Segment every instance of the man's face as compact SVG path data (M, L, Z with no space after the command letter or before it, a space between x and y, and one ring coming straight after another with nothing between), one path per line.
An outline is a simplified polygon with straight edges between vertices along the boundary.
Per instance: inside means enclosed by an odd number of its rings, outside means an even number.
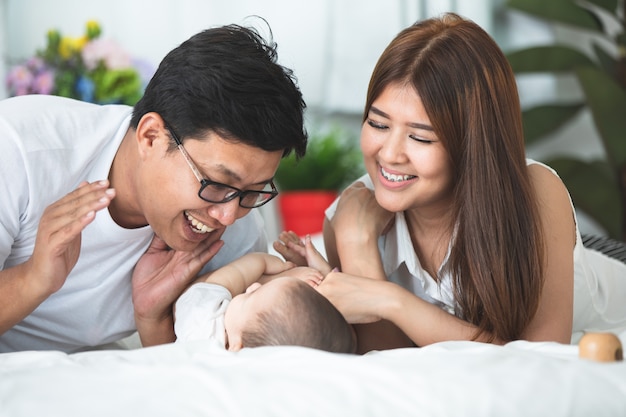
M238 197L226 203L211 203L203 200L197 195L201 185L182 153L178 150L168 152L170 137L166 128L157 140L153 142L153 148L144 159L140 174L141 192L139 203L147 221L156 233L173 249L187 251L193 249L201 242L207 240L217 241L225 227L247 214L252 209L240 207ZM245 144L225 140L214 132L203 138L185 140L183 146L199 172L202 178L221 183L243 190L261 190L272 180L283 153L282 150L270 152Z

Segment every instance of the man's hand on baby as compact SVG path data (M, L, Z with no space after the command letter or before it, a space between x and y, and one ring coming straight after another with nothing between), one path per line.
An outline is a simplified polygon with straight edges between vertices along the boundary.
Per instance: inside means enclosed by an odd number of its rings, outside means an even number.
M155 235L151 244L147 251L139 260L134 269L132 277L132 296L136 315L142 318L161 317L171 312L171 307L178 297L194 279L203 266L216 254L223 245L223 241L219 240L211 243L203 242L190 252L185 252L170 250L164 241Z

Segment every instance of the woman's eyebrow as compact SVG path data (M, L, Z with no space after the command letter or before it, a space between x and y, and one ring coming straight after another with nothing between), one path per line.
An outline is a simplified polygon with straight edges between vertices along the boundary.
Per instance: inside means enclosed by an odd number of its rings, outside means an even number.
M430 131L434 131L433 127L432 126L421 123L415 122L411 122L407 124L410 127ZM390 116L386 113L379 109L374 106L371 106L370 109L371 112L387 119L390 119Z
M388 114L379 109L374 106L371 106L370 109L371 112L376 114L380 116L388 119L390 118Z
M424 130L430 131L434 131L433 127L432 126L420 123L415 122L413 123L408 123L408 126L411 127Z

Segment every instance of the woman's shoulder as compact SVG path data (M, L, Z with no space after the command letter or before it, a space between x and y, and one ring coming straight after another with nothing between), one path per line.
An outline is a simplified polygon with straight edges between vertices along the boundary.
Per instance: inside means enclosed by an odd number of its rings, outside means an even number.
M570 197L565 185L554 169L545 164L533 160L527 159L527 167L530 180L536 193L539 195L554 193L561 197L565 196Z
M567 235L571 237L575 236L575 215L574 206L569 193L565 185L558 175L555 170L544 164L540 163L530 163L528 166L529 177L537 200L539 212L545 224L551 224L553 228L560 224ZM571 235L569 232L570 228L572 231Z

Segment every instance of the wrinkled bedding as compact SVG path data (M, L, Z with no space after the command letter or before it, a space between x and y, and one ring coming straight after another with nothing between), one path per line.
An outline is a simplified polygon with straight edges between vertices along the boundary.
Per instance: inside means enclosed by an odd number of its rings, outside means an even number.
M421 348L372 352L363 356L335 354L299 347L265 347L229 352L204 342L173 344L141 349L92 351L72 354L50 351L19 352L0 355L0 417L61 416L65 417L92 416L253 416L257 417L334 416L551 416L626 416L626 362L601 363L579 358L577 345L517 341L501 346L470 342L444 342ZM626 341L626 334L621 334L622 343Z

